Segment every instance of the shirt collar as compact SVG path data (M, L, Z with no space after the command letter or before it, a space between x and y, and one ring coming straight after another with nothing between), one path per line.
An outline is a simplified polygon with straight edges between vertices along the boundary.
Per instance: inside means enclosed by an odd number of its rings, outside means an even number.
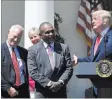
M6 43L9 49L13 49L12 48L9 44L7 39Z
M41 39L41 40L43 43L45 48L47 49L48 48L48 44ZM54 42L50 44L51 49L54 50Z
M8 41L7 39L6 43L9 49L12 50L12 46L9 45ZM14 50L16 50L16 47L14 47Z
M101 32L101 36L104 37L104 36L107 32L109 29L109 27L105 29Z

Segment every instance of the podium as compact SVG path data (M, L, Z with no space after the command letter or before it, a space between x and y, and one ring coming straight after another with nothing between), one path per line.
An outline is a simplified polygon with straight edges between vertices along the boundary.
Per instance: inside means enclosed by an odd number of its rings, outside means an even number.
M97 75L96 70L97 62L81 62L77 64L75 68L75 75L79 78L88 78L92 81L93 85L97 88L97 97L100 98L112 98L112 76L111 76L107 78L101 78L101 77Z

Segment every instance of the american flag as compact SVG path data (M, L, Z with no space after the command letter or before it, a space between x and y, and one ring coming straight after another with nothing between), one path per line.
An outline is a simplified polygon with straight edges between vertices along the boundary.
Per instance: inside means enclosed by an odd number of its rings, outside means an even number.
M79 7L78 15L78 19L77 23L76 28L78 32L85 36L88 47L91 47L92 40L91 40L95 35L95 34L92 28L91 19L91 13L94 11L101 9L103 9L102 0L81 0L80 9Z

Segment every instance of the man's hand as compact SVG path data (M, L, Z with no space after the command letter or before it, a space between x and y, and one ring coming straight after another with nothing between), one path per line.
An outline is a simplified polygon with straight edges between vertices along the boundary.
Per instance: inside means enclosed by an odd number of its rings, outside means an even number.
M78 63L77 58L77 57L74 53L73 58L72 64L73 66L76 65Z
M56 82L51 82L51 86L48 88L53 91L51 92L57 92L61 87L62 86L60 81Z
M13 97L19 94L18 93L15 89L16 88L10 87L7 91L10 96Z

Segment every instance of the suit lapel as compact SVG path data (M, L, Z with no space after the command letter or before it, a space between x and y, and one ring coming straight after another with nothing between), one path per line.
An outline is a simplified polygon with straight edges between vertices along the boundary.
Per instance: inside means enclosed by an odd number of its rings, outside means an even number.
M104 36L103 39L101 41L96 52L96 54L94 56L93 60L96 60L96 58L99 58L101 53L102 53L102 51L104 51ZM95 43L94 43L94 46L95 46ZM93 53L94 53L94 50L93 50ZM95 39L95 41L97 40ZM93 48L93 49L95 49Z
M50 62L49 57L44 46L43 42L39 42L38 45L39 48L40 46L39 50L40 49L39 51L40 55L40 62L44 67L48 69L49 72L49 70L52 71L51 65Z
M93 57L92 61L93 61L95 57L94 54L94 49L96 38L96 36L93 40L92 50L91 53Z
M19 46L17 46L17 49L19 53L21 59L25 61L24 54L25 54Z
M57 43L54 43L54 47L55 59L55 68L59 68L60 63L61 59L61 54L62 48L61 50L61 45Z
M4 52L6 53L8 62L10 62L7 64L11 64L12 68L13 66L13 65L10 53L8 47L6 43L4 43Z
M103 37L102 41L101 41L99 46L98 47L96 54L97 54L101 51L104 50L104 39Z

